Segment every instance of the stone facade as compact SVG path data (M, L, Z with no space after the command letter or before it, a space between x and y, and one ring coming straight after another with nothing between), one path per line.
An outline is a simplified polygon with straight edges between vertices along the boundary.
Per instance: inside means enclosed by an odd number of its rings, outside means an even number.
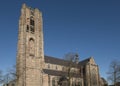
M17 65L17 80L13 82L15 83L16 82L15 86L68 86L67 84L68 76L68 72L66 71L68 67L68 64L69 62L65 60L52 57L48 56L44 56L44 48L43 33L42 14L37 8L34 9L23 4L22 6L20 19L19 20L19 31L18 38ZM101 79L99 73L99 67L95 62L93 57L91 57L89 58L84 60L76 63L72 63L73 65L71 69L72 77L70 81L71 81L71 86L102 86L101 83ZM61 79L62 83L60 81ZM10 84L9 86L11 86Z
M18 43L17 60L17 86L42 86L42 70L44 66L44 55L43 40L42 23L42 14L37 8L33 9L29 7L27 7L24 3L21 10L21 14L19 22L19 28Z

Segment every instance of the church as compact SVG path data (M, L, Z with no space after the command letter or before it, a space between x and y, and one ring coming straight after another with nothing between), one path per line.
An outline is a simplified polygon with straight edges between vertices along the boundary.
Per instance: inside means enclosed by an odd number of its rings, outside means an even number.
M38 10L40 9L28 7L26 4L23 4L21 10L21 15L19 21L18 39L17 56L17 63L16 61L17 68L16 70L17 78L16 80L9 83L9 86L104 86L105 83L104 82L100 76L99 70L99 66L95 63L95 61L93 57L89 57L89 58L82 61L80 61L78 60L78 56L76 53L75 58L75 62L71 62L66 60L44 55L44 48L43 29L43 25L42 12Z

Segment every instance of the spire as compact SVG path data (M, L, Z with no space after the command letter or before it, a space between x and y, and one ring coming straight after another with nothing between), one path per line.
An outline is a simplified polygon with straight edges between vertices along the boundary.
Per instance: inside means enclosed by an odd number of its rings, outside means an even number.
M75 57L75 61L78 65L79 60L79 56L78 53L76 53Z

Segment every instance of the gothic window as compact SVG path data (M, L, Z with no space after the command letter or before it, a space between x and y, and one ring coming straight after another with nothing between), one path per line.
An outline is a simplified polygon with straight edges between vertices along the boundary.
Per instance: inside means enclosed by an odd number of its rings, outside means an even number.
M35 24L33 17L30 17L30 32L33 33L35 32L34 26Z
M30 32L33 33L34 33L34 27L32 26L30 26Z
M55 78L53 78L52 81L52 86L56 86L55 83Z
M30 38L29 43L29 49L30 55L34 55L35 49L34 42L33 38Z
M26 32L29 32L29 25L27 25Z
M34 26L34 20L32 19L30 19L30 25Z
M82 82L78 82L78 86L82 86Z
M83 69L83 75L87 74L86 73L85 66Z
M62 76L60 77L59 77L58 81L58 85L63 86L68 86L67 76L66 78L66 76Z
M48 69L50 69L50 64L48 64Z

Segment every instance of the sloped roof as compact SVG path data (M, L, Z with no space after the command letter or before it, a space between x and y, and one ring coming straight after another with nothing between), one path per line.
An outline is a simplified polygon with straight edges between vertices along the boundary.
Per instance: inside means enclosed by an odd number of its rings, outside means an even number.
M69 61L62 59L49 56L44 56L45 58L45 63L49 63L54 64L65 66L69 66L70 63L72 66L73 67L80 67L81 65L85 65L90 62L96 65L96 64L93 57L90 57L86 59L81 61L77 64L74 62L71 64Z
M62 59L49 56L45 56L45 63L57 64L58 65L68 66L69 65L69 61ZM73 62L72 64L70 63L73 67L78 67L78 65L77 64Z
M83 60L78 63L79 65L83 65L87 64L90 60L90 58L86 58L88 59Z
M79 62L78 64L80 65L84 65L90 62L94 64L96 64L93 57L90 57L86 59Z
M43 69L43 72L46 74L56 76L67 76L69 74L67 72L59 71L47 69ZM73 77L80 77L80 74L73 73L70 75L73 75Z
M65 60L61 59L49 56L45 56L45 62L48 63L56 64L61 65L67 65L69 63Z

